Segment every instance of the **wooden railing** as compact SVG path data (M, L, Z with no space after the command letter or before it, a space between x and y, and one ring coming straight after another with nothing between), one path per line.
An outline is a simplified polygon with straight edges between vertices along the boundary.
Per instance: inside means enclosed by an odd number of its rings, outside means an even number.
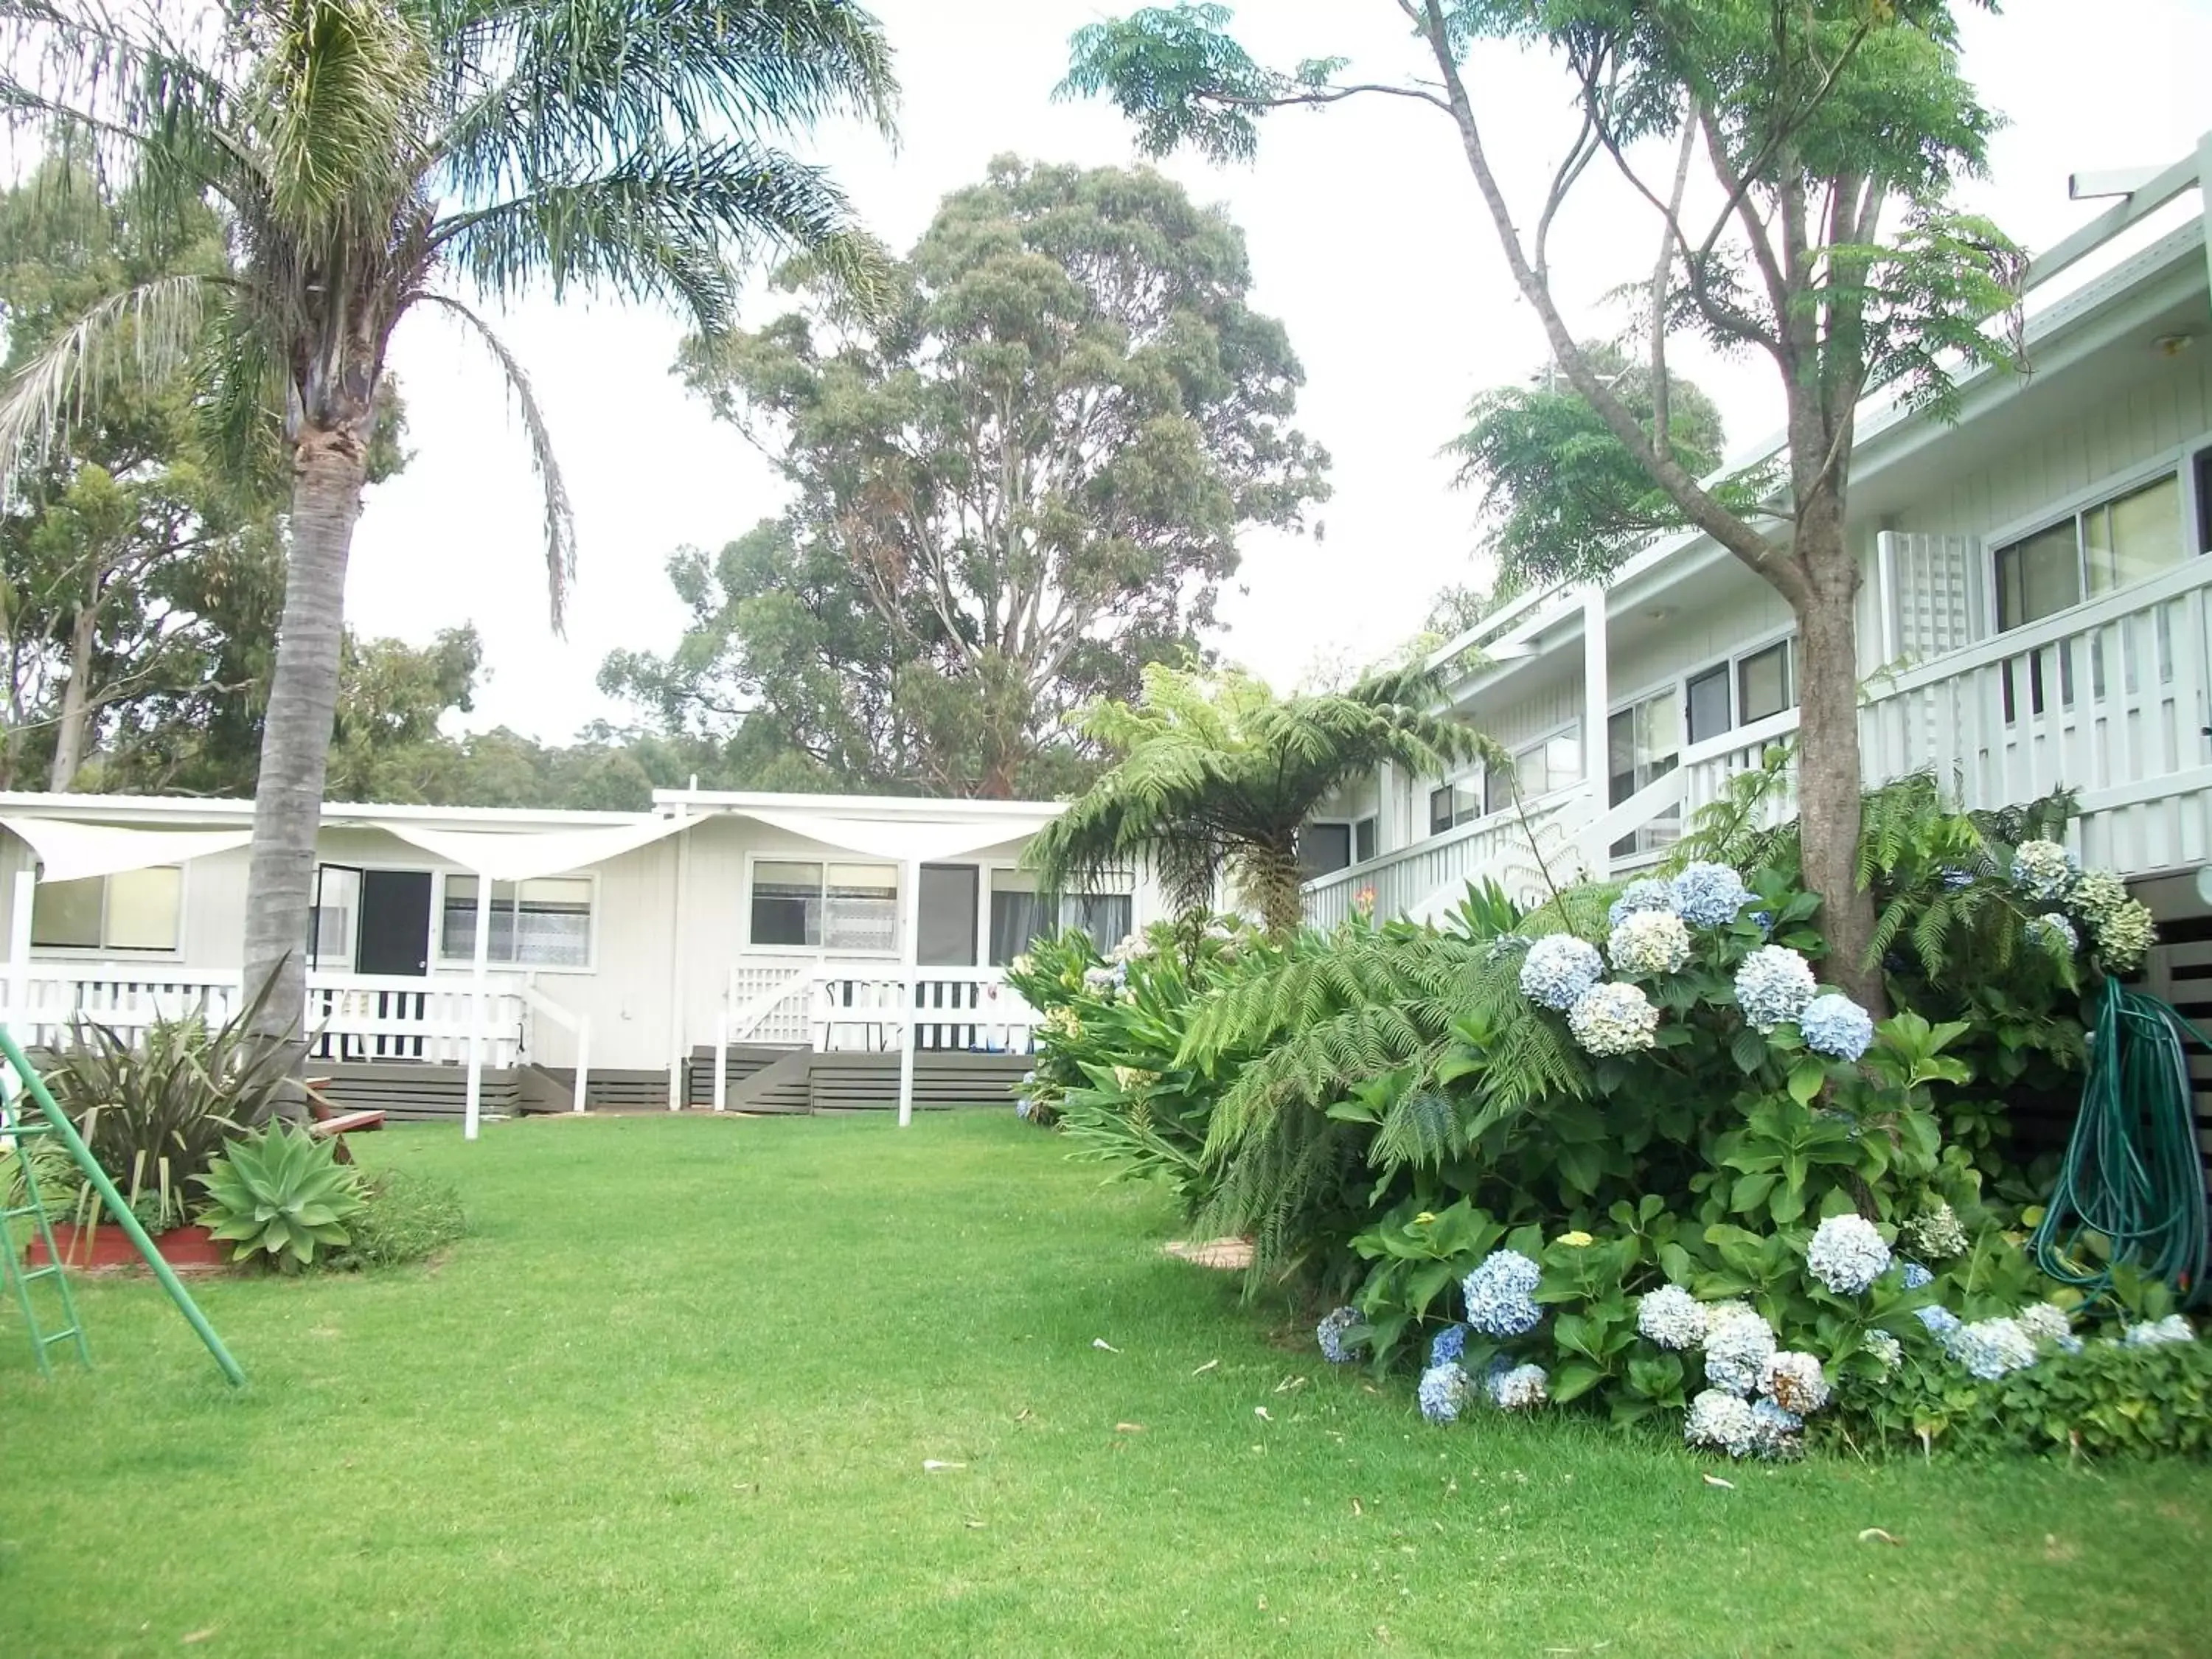
M1928 771L1967 809L1987 809L2027 802L2065 786L2081 792L2081 811L2069 834L2082 861L2130 875L2212 860L2212 556L2198 556L2107 598L1868 682L1861 708L1862 773L1870 785ZM1576 854L1567 866L1607 875L1656 860L1674 833L1726 793L1736 775L1762 767L1770 749L1796 733L1795 708L1684 750L1676 769L1620 805L1598 811L1587 788L1565 791L1530 807L1570 834ZM1342 921L1367 888L1376 915L1434 915L1456 901L1468 882L1491 876L1516 893L1527 887L1528 836L1515 814L1495 814L1307 884L1307 920L1323 927ZM1761 821L1777 823L1796 811L1794 775L1760 800Z
M902 976L875 968L864 971L836 968L816 975L812 991L811 1045L818 1051L862 1049L883 1051L898 1048L904 1013L911 1006L917 1049L1028 1053L1040 1018L997 969L931 968L918 969L910 1006Z

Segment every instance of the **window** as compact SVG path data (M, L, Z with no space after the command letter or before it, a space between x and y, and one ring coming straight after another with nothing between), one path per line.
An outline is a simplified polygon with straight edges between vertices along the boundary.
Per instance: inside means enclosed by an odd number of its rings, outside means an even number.
M750 941L752 945L889 954L898 951L899 905L896 866L761 860L753 866Z
M2179 475L2170 473L2074 514L2063 520L1995 550L1997 626L2001 631L2017 629L2094 597L2126 586L2181 561L2186 550L2180 522L2180 492Z
M1039 939L1052 939L1070 927L1085 933L1100 951L1110 950L1133 931L1133 901L1127 890L1103 890L1053 895L1038 893L1034 875L1026 871L1001 869L992 872L990 923L990 963L1003 967Z
M1303 876L1309 879L1346 868L1352 862L1351 824L1340 822L1311 822L1302 827L1297 838L1298 860Z
M1371 815L1357 821L1353 826L1353 862L1364 863L1376 858L1378 848L1378 821L1376 816Z
M1747 725L1771 717L1796 705L1790 641L1786 640L1741 659L1737 665L1738 706L1742 723Z
M2195 459L2195 477L2198 520L2197 541L2199 553L2212 552L2212 447L2199 453Z
M1690 678L1685 687L1685 702L1688 742L1693 745L1724 733L1732 727L1729 666L1724 663Z
M32 944L37 947L145 952L173 952L179 947L182 872L179 866L159 866L82 879L39 884L35 890L32 920Z
M1511 809L1516 787L1523 800L1533 800L1581 781L1582 753L1578 727L1567 730L1513 750L1510 767L1491 766L1485 774L1485 795L1487 811L1497 812Z
M1616 806L1677 768L1680 746L1680 705L1671 688L1610 714L1607 730L1607 805ZM1617 858L1656 851L1678 838L1679 815L1670 813L1621 839L1611 850Z
M1438 787L1431 792L1430 801L1430 831L1432 835L1443 833L1458 824L1469 822L1484 815L1483 794L1471 781L1463 781Z
M493 883L487 959L492 963L538 967L585 967L590 963L592 884L584 877ZM445 878L441 943L441 955L450 960L474 959L478 882L474 876L455 874Z

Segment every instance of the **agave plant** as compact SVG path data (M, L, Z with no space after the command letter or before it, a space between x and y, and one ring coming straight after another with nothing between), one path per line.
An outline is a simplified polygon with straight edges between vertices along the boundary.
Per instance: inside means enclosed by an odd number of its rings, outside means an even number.
M216 1240L234 1243L233 1261L244 1261L261 1255L287 1273L312 1264L319 1248L344 1246L351 1241L344 1224L362 1211L366 1202L355 1171L336 1162L333 1145L279 1121L234 1139L205 1174L196 1177L210 1195L202 1216Z
M94 1020L78 1020L68 1044L52 1057L45 1071L48 1085L107 1175L153 1232L186 1224L191 1198L189 1182L206 1171L227 1139L269 1115L286 1080L288 1055L248 1035L260 998L216 1028L196 1016L154 1023L136 1042ZM79 1222L95 1219L97 1195L79 1206Z

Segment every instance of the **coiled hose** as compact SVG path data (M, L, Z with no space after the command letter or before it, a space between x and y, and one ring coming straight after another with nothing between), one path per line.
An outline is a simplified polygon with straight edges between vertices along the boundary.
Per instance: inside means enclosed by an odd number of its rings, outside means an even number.
M2207 1197L2184 1038L2207 1039L2167 1003L2108 979L2094 1026L2081 1109L2045 1213L2031 1237L2032 1255L2042 1273L2098 1296L2110 1290L2112 1265L2127 1261L2169 1284L2185 1304L2203 1297L2208 1248ZM2087 1234L2100 1235L2108 1246L2093 1254L2080 1247Z

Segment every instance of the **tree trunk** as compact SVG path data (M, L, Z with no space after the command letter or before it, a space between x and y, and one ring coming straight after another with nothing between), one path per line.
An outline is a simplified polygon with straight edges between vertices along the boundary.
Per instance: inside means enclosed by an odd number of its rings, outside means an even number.
M305 965L319 813L339 680L345 572L366 474L362 428L307 428L297 440L284 605L261 750L246 902L245 983L249 999L268 993L251 1027L254 1036L291 1047L295 1068L304 1063Z
M96 639L98 615L96 586L94 601L80 610L72 624L70 663L57 729L56 746L50 772L49 789L56 793L68 791L82 763L88 713L91 659Z
M1259 909L1267 936L1274 944L1286 945L1293 941L1304 922L1303 877L1294 845L1289 848L1267 847L1249 848L1239 860L1239 883L1244 899Z
M1880 963L1867 963L1875 921L1872 897L1856 880L1863 791L1854 605L1856 572L1842 542L1842 526L1839 521L1800 526L1800 552L1811 580L1798 603L1800 724L1796 747L1802 872L1805 884L1822 899L1821 924L1830 947L1824 973L1880 1017L1887 1011ZM1807 537L1832 538L1836 544L1827 557L1802 544Z

